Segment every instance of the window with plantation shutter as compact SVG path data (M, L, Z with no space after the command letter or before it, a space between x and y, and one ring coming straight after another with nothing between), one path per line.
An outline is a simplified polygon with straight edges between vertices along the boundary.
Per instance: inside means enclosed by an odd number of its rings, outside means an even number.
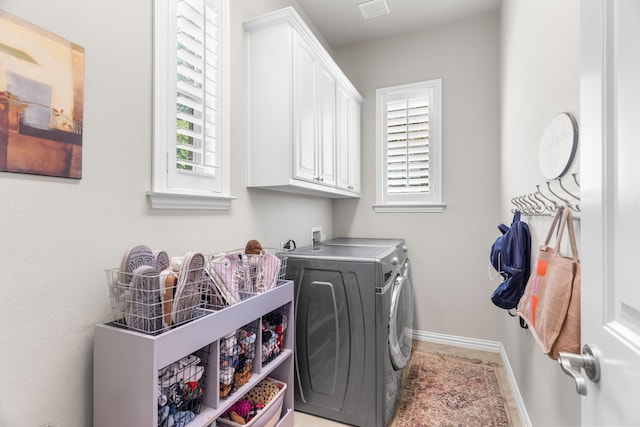
M375 209L380 212L401 211L441 212L444 207L442 200L441 145L441 79L379 89L376 94L377 148L376 152L377 166L377 193Z
M228 0L163 0L154 2L154 136L153 191L149 193L153 207L162 208L216 209L228 209L230 202L229 159L228 33Z

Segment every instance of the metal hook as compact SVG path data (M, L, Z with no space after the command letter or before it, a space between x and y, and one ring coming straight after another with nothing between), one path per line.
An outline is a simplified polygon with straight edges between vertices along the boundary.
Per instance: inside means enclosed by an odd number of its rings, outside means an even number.
M515 200L515 197L510 199L511 203L516 207L510 211L513 213L515 213L516 210L520 210L519 207L519 206Z
M551 204L547 204L547 200L539 198L538 195L540 194L539 191L535 191L537 192L533 193L533 197L542 205L542 210L541 214L547 213L547 212L551 214L552 213L554 212L554 208Z
M540 185L536 185L537 189L537 193L546 200L551 203L550 207L548 207L548 210L552 213L553 213L557 212L558 208L559 208L557 203L553 200L549 198L540 191Z
M565 192L575 199L579 201L580 199L580 197L575 195L569 191L563 186L561 178L559 177L557 180L560 186L564 192Z
M526 195L523 195L519 197L520 202L525 206L525 213L528 214L533 214L536 212L535 208L527 198Z
M532 202L535 214L539 215L544 213L546 207L544 204L541 206L538 199L534 197L534 193L530 193L525 197Z
M526 206L523 205L520 199L520 196L517 196L513 198L512 201L516 206L516 210L518 210L524 213L526 213Z
M570 204L569 200L564 199L553 191L550 184L550 181L547 181L546 183L549 190L554 196L563 202L567 205L571 205Z
M570 192L563 186L562 181L560 176L557 180L562 190L578 201L580 201L580 197L577 196ZM580 212L579 204L577 202L574 206L568 205L571 209L577 212Z
M580 183L578 181L577 177L577 173L575 172L571 174L574 179L575 182L578 187L580 187Z

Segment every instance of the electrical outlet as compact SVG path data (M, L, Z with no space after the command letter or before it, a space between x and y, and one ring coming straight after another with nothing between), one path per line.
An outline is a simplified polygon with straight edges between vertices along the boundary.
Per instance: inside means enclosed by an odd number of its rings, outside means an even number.
M318 249L320 248L320 244L322 240L323 235L321 226L311 227L311 245L313 250Z

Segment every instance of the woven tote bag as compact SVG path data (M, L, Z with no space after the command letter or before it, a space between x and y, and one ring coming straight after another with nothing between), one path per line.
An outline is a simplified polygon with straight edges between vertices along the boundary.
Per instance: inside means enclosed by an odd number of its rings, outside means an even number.
M580 353L580 267L571 211L567 206L557 212L545 239L544 245L539 248L537 260L518 305L516 312L527 324L534 338L545 354L556 361L559 351ZM559 251L566 225L569 236L572 256L568 257L562 256ZM549 243L556 227L558 225L555 247L550 247Z

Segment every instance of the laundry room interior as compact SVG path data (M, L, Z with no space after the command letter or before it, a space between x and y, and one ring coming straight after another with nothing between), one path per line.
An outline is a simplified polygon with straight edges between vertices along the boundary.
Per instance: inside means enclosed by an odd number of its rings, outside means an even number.
M580 0L465 0L450 19L407 32L332 46L313 19L322 0L228 0L228 86L226 91L228 123L222 161L224 197L209 206L202 196L186 208L157 197L165 188L158 188L157 136L167 130L158 115L159 89L156 17L153 10L161 0L96 2L90 1L0 0L0 10L84 49L82 140L82 172L79 178L10 171L0 161L0 221L3 297L0 361L0 426L83 427L93 425L121 425L115 413L111 422L96 422L96 380L124 374L116 370L128 360L143 373L143 352L156 372L141 381L148 389L164 359L153 360L146 348L127 341L116 348L113 340L96 346L96 327L115 320L108 272L121 266L128 250L141 244L177 258L195 252L206 256L239 249L254 240L278 253L295 241L296 251L339 238L403 240L411 263L412 315L410 333L412 340L496 353L504 365L520 418L509 425L581 425L581 396L576 393L576 383L545 354L517 318L493 304L490 297L502 279L489 263L490 248L499 235L498 224L511 224L514 209L524 210L513 198L539 191L553 199L539 161L540 142L549 122L558 114L569 113L580 124ZM278 179L292 158L276 135L262 153L272 159L270 171L250 162L253 139L276 128L277 120L259 123L260 111L295 108L280 99L257 106L250 89L258 87L249 61L258 61L249 47L250 22L288 7L295 11L336 66L341 80L345 76L359 97L359 190L319 194L315 183L281 191L250 181L260 174ZM440 200L435 209L381 209L378 191L377 92L381 89L434 80L441 81L441 121ZM561 178L569 194L552 182L551 190L576 205L580 190L580 145ZM544 241L553 215L521 215L530 227L532 252ZM280 54L274 54L264 91L280 88ZM293 383L294 354L271 372L284 375ZM0 74L11 62L0 27ZM114 372L95 372L98 348L110 355L98 359ZM580 245L580 212L574 212L574 229ZM172 338L162 350L181 357ZM292 324L298 321L294 299L288 299ZM311 268L301 259L290 263L288 268ZM7 77L0 75L0 95L7 93ZM366 253L382 259L392 252L381 250ZM434 12L452 0L434 0ZM143 386L133 381L131 388L141 396ZM393 15L394 4L413 2L386 0ZM343 0L355 9L364 1ZM158 415L156 404L141 409ZM292 405L294 383L290 392L284 405ZM218 344L208 358L223 354ZM293 414L288 421L279 425L297 425ZM299 338L290 330L290 345ZM112 390L127 390L128 381ZM248 300L247 306L264 309ZM267 370L254 366L257 375Z

